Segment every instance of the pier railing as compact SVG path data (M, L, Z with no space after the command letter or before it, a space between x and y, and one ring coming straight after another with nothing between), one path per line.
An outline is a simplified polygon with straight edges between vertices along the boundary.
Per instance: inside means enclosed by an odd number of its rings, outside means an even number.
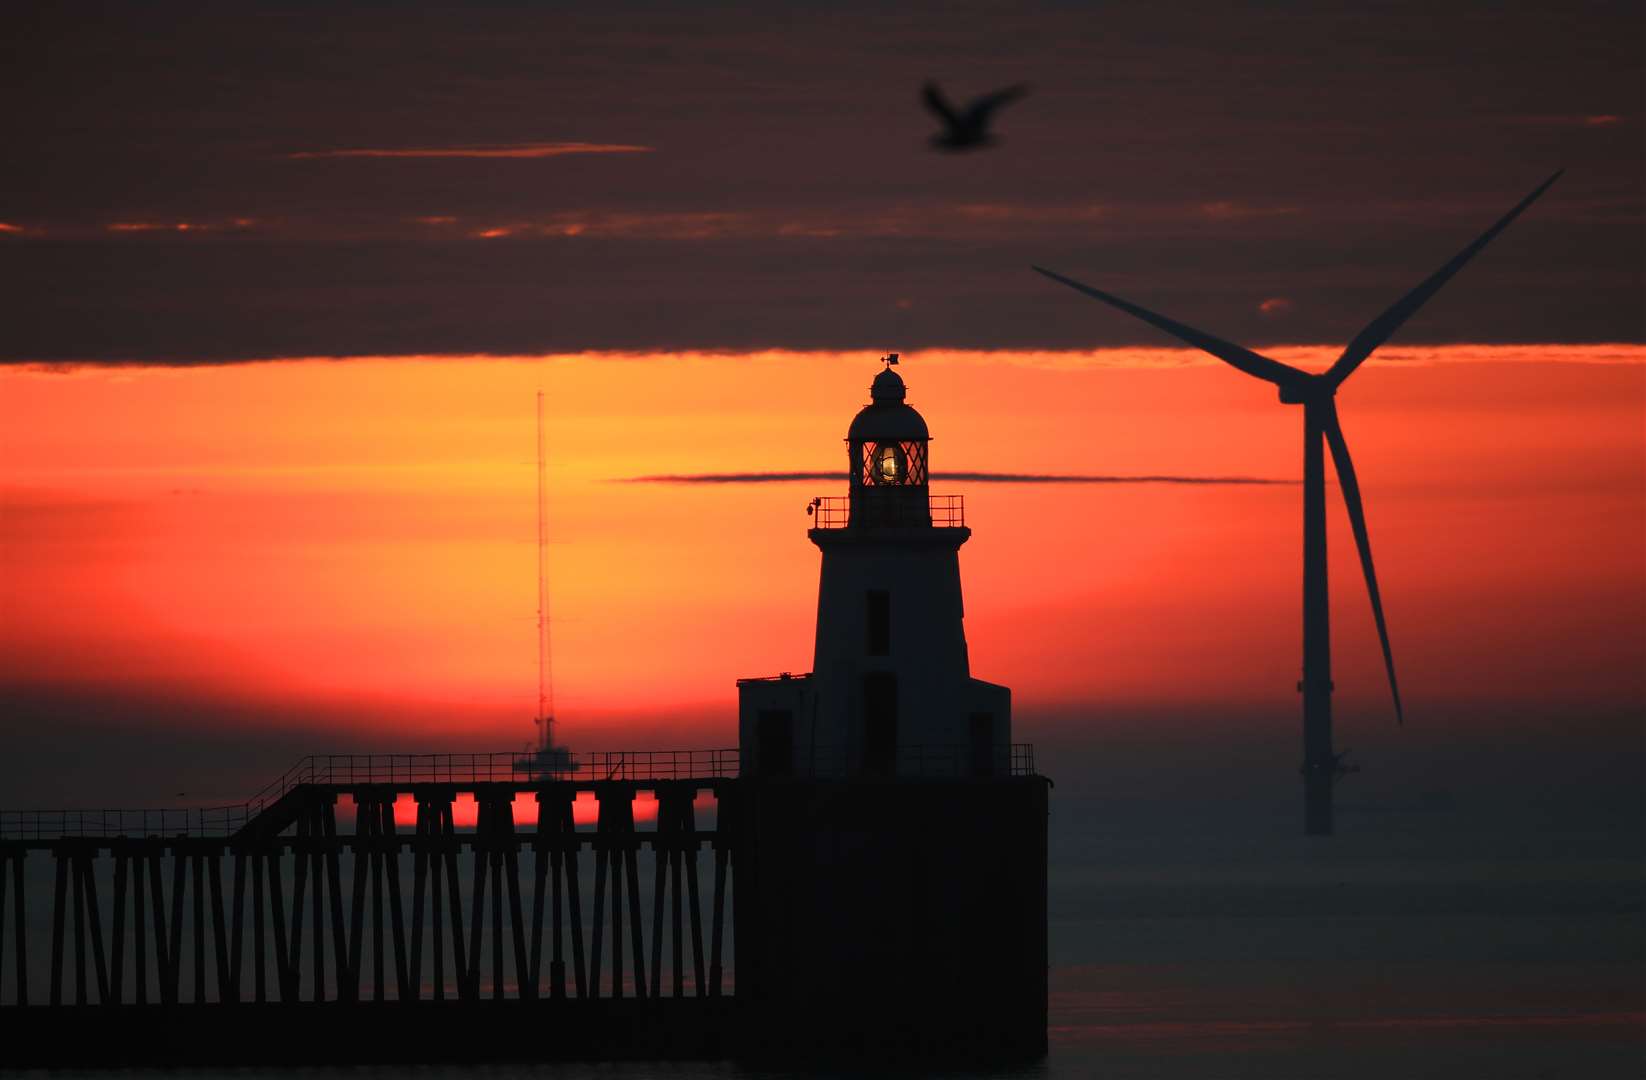
M255 813L247 803L221 807L191 808L0 810L0 840L41 841L70 837L162 836L221 837L230 835L245 825Z
M737 748L697 750L595 751L551 757L525 752L422 754L316 755L307 756L243 803L205 807L126 809L109 808L0 810L0 840L41 842L62 838L144 836L215 838L230 837L290 793L305 785L335 787L493 784L508 783L526 787L554 781L587 784L604 781L634 782L732 779L742 774L741 758ZM902 777L963 778L989 774L1020 777L1036 774L1032 743L1013 743L1004 762L981 770L970 746L959 744L909 745L899 746L895 774ZM858 771L859 760L847 761L843 747L818 748L800 767L815 774L839 775Z
M0 810L0 840L42 841L66 837L164 836L225 837L234 834L295 789L305 785L327 786L510 783L525 785L549 782L700 780L737 777L739 770L739 750L730 749L635 751L594 751L545 758L529 752L418 754L315 755L305 757L244 802L219 806L153 809L50 809Z
M316 755L304 758L250 801L272 802L300 784L355 785L359 784L490 783L539 780L670 779L699 779L737 776L740 752L734 748L696 750L634 750L579 752L562 751L556 756L541 756L533 752L414 754Z

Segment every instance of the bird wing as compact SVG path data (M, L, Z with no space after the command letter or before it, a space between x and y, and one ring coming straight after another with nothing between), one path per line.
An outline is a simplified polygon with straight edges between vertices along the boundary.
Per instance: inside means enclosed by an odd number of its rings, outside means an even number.
M1384 658L1398 722L1403 724L1403 714L1387 630L1373 563L1363 506L1357 479L1337 415L1335 401L1328 401L1323 430L1330 447L1360 558Z
M1565 171L1560 169L1446 264L1366 326L1348 345L1341 356L1324 375L1335 385L1340 384L1378 347L1483 248L1548 189Z
M976 99L967 108L964 118L966 122L977 123L983 120L995 109L1027 94L1030 88L1028 84L1014 84L1014 85Z
M959 123L959 117L953 107L944 96L935 81L929 81L924 84L922 91L923 101L929 109L941 118L948 124L954 125Z
M1205 351L1246 373L1279 385L1288 385L1304 382L1311 378L1307 373L1143 308L1117 297L1035 265L1034 270L1049 278L1128 313L1187 343Z

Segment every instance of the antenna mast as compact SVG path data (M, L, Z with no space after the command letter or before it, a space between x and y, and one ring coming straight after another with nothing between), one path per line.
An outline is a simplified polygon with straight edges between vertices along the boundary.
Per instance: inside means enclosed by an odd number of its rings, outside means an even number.
M543 414L543 393L540 388L536 394L537 504L538 636L538 665L539 669L537 717L540 751L549 751L553 746L554 706L548 604L546 506L546 462Z

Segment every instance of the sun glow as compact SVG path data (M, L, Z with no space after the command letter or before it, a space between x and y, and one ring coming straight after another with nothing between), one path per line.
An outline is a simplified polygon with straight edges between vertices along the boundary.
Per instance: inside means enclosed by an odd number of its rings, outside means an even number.
M450 710L473 746L525 742L536 697L534 391L546 390L551 588L559 712L583 747L611 745L641 717L681 717L680 744L710 716L730 717L736 677L808 667L818 575L804 507L813 496L844 494L845 482L641 486L617 481L641 475L832 469L876 366L869 353L290 362L211 368L0 371L4 586L0 678L7 686L91 685L237 698L380 703L353 722L381 748L418 742L394 702ZM1373 361L1341 397L1342 420L1355 450L1403 688L1419 703L1480 694L1630 696L1646 631L1640 620L1646 348L1517 346L1495 361L1473 345ZM973 539L962 552L972 668L1029 703L1262 702L1294 707L1300 503L1296 486L977 486L937 481L937 494L964 493ZM1264 386L1171 350L1154 350L1145 364L1092 355L926 353L906 358L911 401L932 425L949 471L1298 476L1297 421ZM1387 708L1381 662L1342 511L1331 494L1334 659L1344 707Z

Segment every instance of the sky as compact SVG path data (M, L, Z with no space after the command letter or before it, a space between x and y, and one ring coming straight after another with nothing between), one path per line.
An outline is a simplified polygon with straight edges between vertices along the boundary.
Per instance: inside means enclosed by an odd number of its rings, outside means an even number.
M297 356L577 352L592 349L1072 348L1157 342L1141 328L1073 306L1022 270L1035 261L1198 318L1234 341L1339 342L1557 168L1570 170L1555 192L1410 327L1411 341L1614 341L1640 338L1642 74L1637 3L1544 6L1489 3L916 6L888 16L877 5L621 6L295 4L275 5L12 5L0 60L8 149L0 235L7 322L0 358L16 361L142 360L174 363ZM963 158L933 153L918 88L930 77L958 100L1026 80L1032 92L1000 113L998 147Z
M962 553L973 671L1014 688L1019 736L1054 748L1041 762L1069 788L1147 792L1167 761L1242 799L1295 791L1300 541L1299 418L1262 385L1027 271L1046 264L1303 367L1324 369L1351 335L1559 167L1567 174L1345 385L1339 407L1364 494L1409 724L1398 730L1338 495L1330 507L1338 738L1370 763L1361 790L1394 800L1455 784L1467 763L1506 799L1544 762L1565 792L1638 782L1646 659L1646 218L1637 4L1582 4L1540 11L1437 4L932 8L887 17L854 7L542 9L527 5L43 6L18 10L0 52L9 164L0 189L0 636L1 788L29 804L235 800L306 752L513 748L529 740L535 703L534 394L546 394L555 687L568 741L583 749L730 744L736 678L809 667L819 556L804 536L806 501L844 490L835 480L698 484L644 478L843 469L841 440L884 351L902 350L911 399L934 429L934 493L963 493L974 537ZM967 156L934 153L918 89L933 77L958 99L1024 80L1033 90L999 114L1000 145ZM978 473L1081 476L1079 483L997 482Z

